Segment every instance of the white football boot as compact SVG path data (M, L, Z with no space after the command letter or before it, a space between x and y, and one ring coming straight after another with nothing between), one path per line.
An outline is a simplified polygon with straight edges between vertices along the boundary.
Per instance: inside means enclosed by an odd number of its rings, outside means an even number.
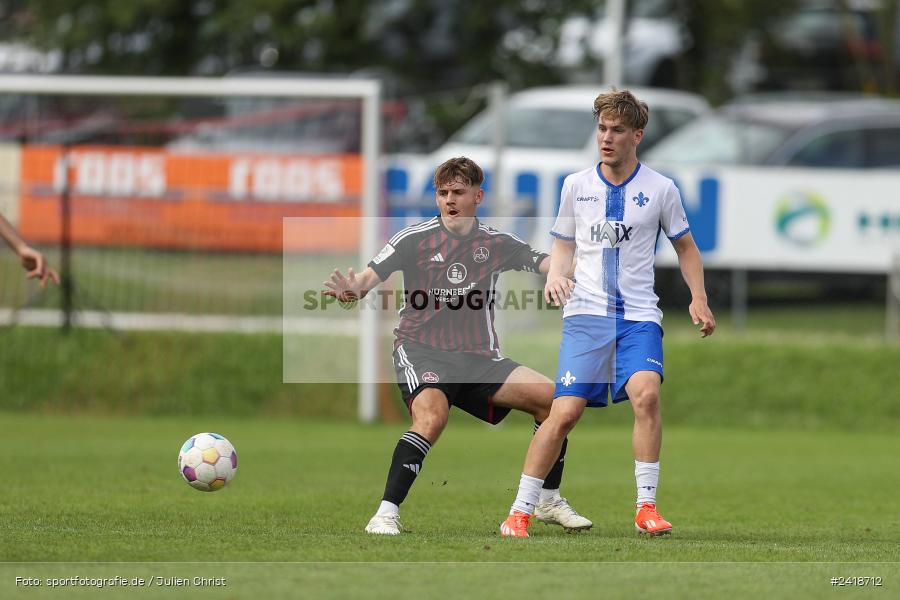
M385 535L397 535L401 533L402 527L400 521L399 514L380 515L376 514L370 520L365 528L365 532L370 534Z
M535 515L538 521L548 524L554 524L562 526L568 532L572 532L590 529L593 524L590 520L582 516L573 509L564 497L556 497L545 502L539 503L535 510Z

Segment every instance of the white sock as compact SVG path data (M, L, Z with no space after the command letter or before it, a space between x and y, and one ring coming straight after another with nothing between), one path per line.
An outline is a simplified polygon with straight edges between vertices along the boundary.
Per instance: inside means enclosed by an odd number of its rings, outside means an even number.
M391 502L386 501L382 501L376 513L377 516L399 515L399 506Z
M656 504L656 493L658 484L660 467L658 461L654 463L647 463L635 460L635 476L637 488L637 498L636 505L639 507L645 503Z
M559 499L560 497L560 489L546 489L542 488L540 492L540 503L544 503Z
M511 508L510 513L514 511L521 512L530 515L534 513L535 506L538 502L543 484L543 480L528 476L523 473L521 476L518 492L515 500Z

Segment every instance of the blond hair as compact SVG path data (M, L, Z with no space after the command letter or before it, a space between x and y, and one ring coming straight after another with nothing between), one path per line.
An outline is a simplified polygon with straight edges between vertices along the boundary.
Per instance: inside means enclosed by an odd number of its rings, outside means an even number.
M614 90L598 95L593 104L593 115L597 120L603 117L621 119L622 123L631 128L637 130L645 128L649 118L649 106L644 102L639 100L628 90Z

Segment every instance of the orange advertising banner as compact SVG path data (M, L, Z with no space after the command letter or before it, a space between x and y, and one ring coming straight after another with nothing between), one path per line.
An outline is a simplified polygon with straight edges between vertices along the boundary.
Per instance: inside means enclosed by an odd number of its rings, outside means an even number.
M362 165L359 155L173 154L156 148L105 146L79 146L68 149L66 161L61 146L27 145L22 148L19 226L24 237L39 243L59 243L62 231L62 197L68 186L72 244L83 245L264 252L301 251L344 252L358 248L359 219L334 219L335 227L289 240L287 249L282 244L282 218L287 217L360 217Z

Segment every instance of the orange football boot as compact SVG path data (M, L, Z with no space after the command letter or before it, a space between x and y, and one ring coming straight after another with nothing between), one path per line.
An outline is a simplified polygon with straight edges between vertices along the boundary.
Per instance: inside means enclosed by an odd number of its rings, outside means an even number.
M504 537L530 537L527 531L531 515L526 514L518 511L513 511L508 517L500 526L501 535Z
M645 503L636 512L635 523L635 527L638 532L654 536L670 534L672 530L672 524L665 520L658 512L655 504Z

